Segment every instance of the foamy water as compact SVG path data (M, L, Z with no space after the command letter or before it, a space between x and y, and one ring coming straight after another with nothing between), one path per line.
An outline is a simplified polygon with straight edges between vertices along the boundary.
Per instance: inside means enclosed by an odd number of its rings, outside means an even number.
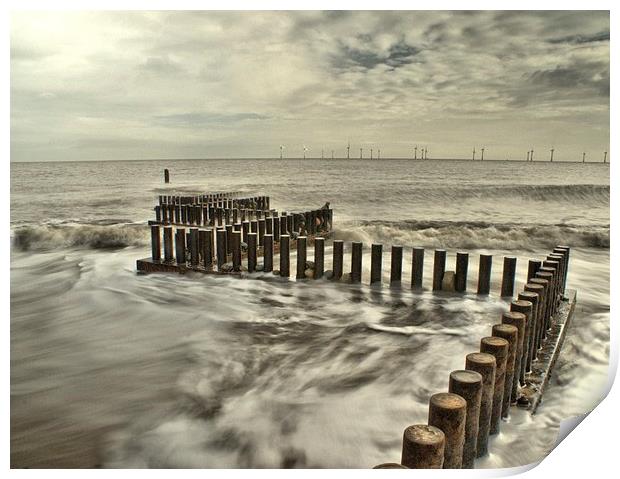
M135 260L149 255L148 230L143 227L158 194L228 189L271 195L273 207L282 210L306 209L331 200L338 239L406 245L404 278L410 277L410 246L427 246L425 285L431 277L432 247L448 248L448 269L453 269L456 249L471 252L469 291L474 291L479 252L496 254L492 287L498 291L502 254L518 256L518 288L522 287L528 259L540 257L558 242L572 246L569 286L578 290L577 312L549 389L536 417L517 410L492 441L489 456L477 462L477 467L506 467L538 462L553 445L561 419L589 411L600 400L606 380L609 342L609 174L608 165L381 161L189 161L11 165L11 460L13 467L364 467L399 460L402 431L409 424L425 422L429 395L446 389L449 372L464 366L464 359L499 320L505 304L469 293L462 298L335 284L326 281L296 282L258 274L249 279L187 275L135 275ZM171 168L172 185L161 184L162 168Z

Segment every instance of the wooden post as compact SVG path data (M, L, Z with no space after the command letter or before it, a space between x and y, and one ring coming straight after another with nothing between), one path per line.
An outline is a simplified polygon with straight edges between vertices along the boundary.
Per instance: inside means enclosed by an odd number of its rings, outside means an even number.
M483 380L482 375L477 372L469 370L457 370L451 372L449 378L449 392L461 396L466 402L466 411L465 436L463 450L462 468L467 469L473 469L476 455L476 447L478 432Z
M226 233L226 229L218 229L216 233L217 239L217 262L218 270L220 271L222 270L222 266L226 263L227 257L226 251L227 247L226 242L227 242Z
M558 285L559 301L564 297L564 291L563 280L564 276L565 264L566 257L561 253L552 253L547 256L547 260L553 261L557 261L559 264L559 278Z
M266 217L264 221L265 221L265 234L269 234L273 235L273 218L271 217Z
M161 250L160 231L160 227L157 225L152 225L151 228L151 235L152 257L151 257L153 261L161 261Z
M534 284L542 286L543 290L539 300L539 310L537 314L536 348L537 350L541 348L544 339L546 339L546 330L545 326L546 322L546 308L549 284L547 280L536 277L530 280L529 284Z
M233 271L241 271L241 232L233 231L232 234L232 253Z
M503 396L505 383L505 379L506 365L509 345L505 339L494 337L486 337L481 339L480 348L480 352L492 354L496 360L496 367L495 382L493 398L493 404L490 429L490 435L498 434L501 416Z
M526 290L518 294L518 299L523 301L530 302L532 305L530 313L527 319L526 335L524 339L524 348L527 343L527 352L524 358L525 360L525 372L531 372L531 364L535 355L534 336L536 329L539 296L536 292L527 290L527 283L525 287ZM543 288L539 285L531 285L533 286Z
M265 234L266 224L265 219L262 219L258 220L258 242L259 246L263 246L264 244L263 238Z
M248 252L247 256L248 264L248 272L252 273L256 271L257 259L257 234L253 232L248 234Z
M299 236L297 239L297 270L296 279L305 279L305 272L307 260L307 238L304 236Z
M192 267L197 267L199 263L198 252L198 228L190 228L189 234L190 236L190 261Z
M504 257L504 263L502 280L501 291L501 297L512 297L514 293L516 267L517 257Z
M406 428L403 435L402 453L401 460L402 465L412 469L441 469L443 466L445 442L445 436L442 430L436 427L427 425L416 424Z
M163 237L164 243L164 262L172 262L174 258L173 253L173 242L172 227L166 226L164 229L164 233Z
M294 215L288 215L287 218L287 230L289 234L289 235L294 231L293 228L293 219Z
M362 268L362 246L363 246L361 242L352 242L351 271L351 283L357 283L361 282Z
M481 254L479 258L479 265L478 288L477 293L481 295L488 295L490 291L490 286L492 266L492 255Z
M563 254L565 257L565 264L563 272L562 291L565 291L566 289L567 276L569 263L570 253L570 248L567 246L559 246L554 248L553 252Z
M212 269L213 247L213 231L210 229L206 230L202 230L198 233L204 237L202 242L203 252L202 250L203 267L206 269Z
M471 353L466 356L466 363L465 368L479 373L482 377L482 386L480 410L476 448L476 457L481 457L487 454L488 450L488 438L490 430L495 382L496 359L493 355L482 353Z
M553 298L553 274L549 272L543 271L537 271L535 279L539 279L546 280L547 282L545 294L545 298L544 321L543 320L544 328L544 338L548 337L547 336L547 331L551 325L551 305Z
M314 262L315 266L314 271L314 279L318 279L323 277L324 271L324 250L325 242L324 238L314 238L314 245L315 249L314 254Z
M286 234L282 234L280 237L280 277L290 277L290 236Z
M282 212L280 219L280 235L288 235L287 230L287 214L286 212Z
M402 279L402 270L403 248L402 246L392 246L391 253L390 285L393 287L399 287L401 283Z
M156 205L154 209L155 209L156 222L161 222L161 207L160 205Z
M562 283L560 279L560 265L559 261L553 260L544 260L540 271L545 271L553 273L552 293L551 312L552 316L556 314L559 305L559 301L561 294L561 285Z
M468 261L469 257L468 253L464 252L457 252L456 257L455 285L455 291L460 292L465 292L467 287L467 283Z
M274 215L273 220L273 230L274 240L275 242L279 242L280 234L280 218Z
M433 291L440 291L442 286L442 282L445 271L446 251L442 249L437 249L439 250L435 250L434 258L433 281Z
M528 269L526 282L529 282L529 280L535 277L535 274L540 268L542 266L541 261L535 260L529 260L528 263Z
M176 260L177 264L182 265L186 264L185 251L186 247L185 236L185 228L177 228L175 235L175 252Z
M429 409L428 424L438 428L444 432L445 438L444 460L443 469L458 469L462 468L463 450L465 435L466 409L467 405L465 399L456 394L450 393L438 393L431 396L429 403Z
M335 281L341 279L343 272L343 240L333 240L333 273L332 277Z
M497 324L492 326L492 336L505 339L509 345L506 363L506 372L502 402L501 417L505 418L508 417L511 403L516 403L516 392L513 392L513 385L515 376L518 376L518 371L515 366L516 362L517 347L519 336L519 330L515 326L508 324Z
M533 306L531 302L518 299L511 302L510 310L513 312L522 313L525 317L524 332L519 331L519 348L517 352L520 356L515 365L515 375L518 375L520 384L525 385L525 375L527 362L527 358L529 353L529 338L532 322L532 310ZM516 396L513 396L513 403L516 399ZM521 336L523 333L523 340L521 340Z
M164 179L165 183L169 183L170 181L170 176L169 171L168 169L164 169Z
M273 234L265 234L264 239L264 246L263 250L264 260L264 266L263 270L266 272L273 272L273 247L274 241Z
M371 249L371 264L370 285L378 283L381 286L382 276L382 244L372 244Z
M501 323L517 327L518 333L516 351L515 364L514 369L515 373L512 378L512 382L510 391L510 395L513 402L516 401L517 397L518 388L520 381L521 362L523 357L523 348L527 321L527 317L523 313L511 310L511 311L502 313Z
M411 285L412 289L421 289L423 282L424 260L424 248L418 247L414 247L412 251L412 272Z
M248 242L248 235L250 232L250 225L249 221L243 221L242 224L242 241L247 244Z

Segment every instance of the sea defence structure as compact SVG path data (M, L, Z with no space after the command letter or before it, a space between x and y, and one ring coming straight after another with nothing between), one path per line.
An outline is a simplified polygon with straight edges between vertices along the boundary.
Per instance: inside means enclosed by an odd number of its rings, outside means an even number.
M577 292L566 289L570 250L568 246L558 246L544 258L528 260L526 281L521 292L516 290L515 280L517 257L503 257L501 283L496 293L491 288L492 255L481 254L478 259L476 294L499 302L505 310L480 341L479 349L463 357L463 369L446 373L446 389L429 397L429 414L427 424L414 424L404 430L401 463L384 463L377 468L474 468L476 459L488 454L488 437L499 432L503 421L514 407L521 407L535 413L563 343L566 331L574 312ZM137 260L137 271L143 273L172 272L183 274L192 271L208 274L228 274L240 277L264 277L266 272L287 280L293 275L297 281L331 281L363 285L363 243L332 240L334 215L328 202L323 208L296 212L279 212L270 208L269 196L245 197L238 193L208 193L195 196L161 196L154 208L155 218L149 221L151 232L151 257ZM370 288L383 288L383 251L390 251L389 288L423 290L425 249L412 246L410 259L405 259L403 245L371 244L370 249L370 272L368 284ZM432 276L427 281L432 294L462 296L468 292L469 252L456 251L454 271L447 270L447 250L435 249L432 255ZM411 261L411 277L403 279L403 261ZM350 271L344 271L344 254L350 254ZM291 264L291 251L296 251L295 264ZM326 255L327 240L331 247L331 255Z

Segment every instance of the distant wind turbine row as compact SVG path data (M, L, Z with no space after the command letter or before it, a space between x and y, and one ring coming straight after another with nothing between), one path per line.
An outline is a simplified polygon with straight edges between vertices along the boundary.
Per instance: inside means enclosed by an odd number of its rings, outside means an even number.
M428 148L415 145L413 149L413 160L428 160ZM375 156L375 148L369 148L370 159L381 159L381 149L377 149L376 158ZM525 162L534 162L534 150L533 148L527 151ZM307 160L307 154L310 150L306 145L302 145L303 158ZM479 160L484 162L485 147L481 147L479 151ZM346 147L346 159L350 159L351 147L350 140ZM554 156L555 148L551 146L549 161L554 162ZM280 145L280 159L284 158L285 145ZM472 161L475 161L477 152L476 146L474 146L472 150ZM359 148L359 159L364 159L364 148ZM321 159L325 159L325 149L321 148ZM607 151L604 151L603 163L607 163ZM583 152L582 157L582 162L586 163L586 152ZM335 150L331 150L331 159L335 158L334 154ZM418 153L420 154L418 158Z

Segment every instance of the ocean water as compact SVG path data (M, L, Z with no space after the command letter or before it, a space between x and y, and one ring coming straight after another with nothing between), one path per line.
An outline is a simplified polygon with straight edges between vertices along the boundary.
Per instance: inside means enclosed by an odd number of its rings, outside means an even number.
M508 467L538 462L554 447L561 420L592 410L604 395L609 355L609 166L604 164L442 161L167 160L157 161L11 164L11 467L301 467L366 468L384 462L399 462L402 432L407 425L426 421L429 395L446 390L450 370L463 368L466 354L475 350L508 305L497 298L502 255L517 255L517 291L522 289L528 259L544 257L557 243L572 246L568 287L577 290L577 312L543 403L535 417L516 409L490 444L490 455L477 461L476 467ZM332 204L336 239L364 241L364 281L368 283L370 242L384 243L384 287L379 289L318 281L285 280L258 273L246 279L200 275L136 275L135 260L150 256L149 232L145 225L158 195L230 190L271 196L272 208L291 211ZM448 249L448 269L453 269L456 250L470 252L469 292L458 298L429 293L433 248ZM410 276L411 246L427 247L424 292L388 288L389 246L393 243L405 246L404 279ZM478 253L494 254L493 293L488 299L474 295ZM171 184L163 184L163 167L171 169ZM332 263L328 244L325 267Z

